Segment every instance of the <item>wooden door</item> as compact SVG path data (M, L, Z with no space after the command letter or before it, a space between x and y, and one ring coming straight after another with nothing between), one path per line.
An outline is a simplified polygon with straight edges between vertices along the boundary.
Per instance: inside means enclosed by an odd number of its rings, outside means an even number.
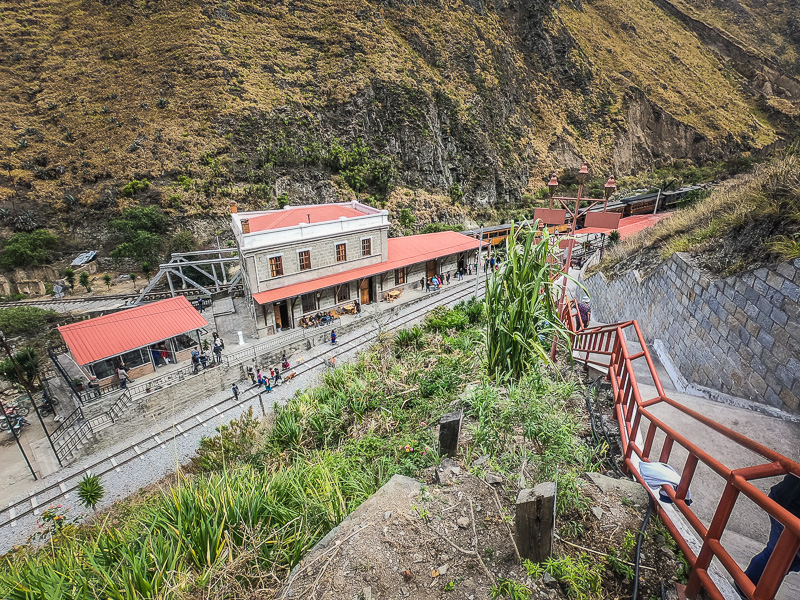
M362 279L360 285L360 303L363 305L370 303L369 285L370 287L370 279Z
M276 328L283 328L282 324L281 315L280 305L279 304L275 304L273 305L274 309L274 316L275 320Z
M432 260L427 262L426 269L427 278L429 279L433 277L437 274L436 269L436 260Z

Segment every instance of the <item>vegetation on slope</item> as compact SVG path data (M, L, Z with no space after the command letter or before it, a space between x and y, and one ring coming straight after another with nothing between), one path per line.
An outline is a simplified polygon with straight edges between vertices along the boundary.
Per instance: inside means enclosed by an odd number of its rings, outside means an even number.
M653 264L678 252L688 252L696 256L701 265L715 273L724 276L763 264L800 257L800 155L795 152L787 152L782 156L757 167L750 173L731 179L691 206L678 210L675 214L615 246L600 264L600 268L612 275L616 272Z
M537 0L510 14L502 2L495 7L459 0L444 3L310 0L265 5L239 0L216 4L201 0L150 3L22 0L2 7L0 33L10 59L2 63L0 203L9 203L8 215L0 215L8 227L55 224L87 237L96 213L102 222L132 204L158 204L174 217L219 215L233 198L252 208L275 205L279 197L323 200L385 194L394 183L434 191L459 203L506 203L519 197L549 169L582 154L598 163L613 159L640 166L637 148L617 141L639 117L627 113L629 105L648 101L688 127L677 141L655 139L676 134L671 130L635 138L654 147L671 144L664 156L691 152L694 131L705 140L704 152L718 153L774 140L774 131L726 74L726 67L675 22L644 0L625 0L625 10L598 1L575 7ZM351 153L359 144L363 151L350 166L330 159L340 148Z

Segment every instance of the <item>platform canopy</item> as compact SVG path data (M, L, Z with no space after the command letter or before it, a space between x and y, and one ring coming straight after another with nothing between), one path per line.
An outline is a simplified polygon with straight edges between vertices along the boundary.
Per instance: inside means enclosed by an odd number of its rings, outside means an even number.
M636 215L620 219L616 227L586 227L575 231L576 235L597 234L603 233L607 234L614 230L619 231L621 238L624 239L652 226L660 220L671 215L671 213L657 213L659 214Z
M74 359L80 366L115 356L159 342L209 325L184 296L178 296L110 314L63 326L58 328Z
M254 299L261 305L297 296L386 272L457 253L478 249L482 244L477 240L457 232L448 231L436 233L401 237L388 239L388 260L326 276L254 294ZM485 247L489 242L482 242Z

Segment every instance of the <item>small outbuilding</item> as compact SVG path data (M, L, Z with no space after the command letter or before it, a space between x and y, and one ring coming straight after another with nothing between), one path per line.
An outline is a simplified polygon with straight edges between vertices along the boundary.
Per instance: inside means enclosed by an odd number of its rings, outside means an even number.
M199 330L210 325L184 296L180 296L63 326L58 328L75 362L92 378L96 378L101 386L111 382L116 376L116 369L124 364L131 378L137 378L152 372L160 365L182 362L190 359L191 349L200 344Z

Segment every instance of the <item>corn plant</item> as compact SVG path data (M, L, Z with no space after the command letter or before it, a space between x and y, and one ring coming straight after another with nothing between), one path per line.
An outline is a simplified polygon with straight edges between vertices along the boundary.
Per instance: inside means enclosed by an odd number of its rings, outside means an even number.
M560 272L561 268L557 244L553 243L545 228L541 242L534 244L535 229L529 229L526 234L512 226L511 233L507 241L507 256L502 269L494 273L488 282L486 291L488 371L495 378L511 377L516 380L529 370L538 368L539 363L550 364L550 345L554 339L564 346L569 346L570 340L567 329L560 322L557 306L562 290Z

